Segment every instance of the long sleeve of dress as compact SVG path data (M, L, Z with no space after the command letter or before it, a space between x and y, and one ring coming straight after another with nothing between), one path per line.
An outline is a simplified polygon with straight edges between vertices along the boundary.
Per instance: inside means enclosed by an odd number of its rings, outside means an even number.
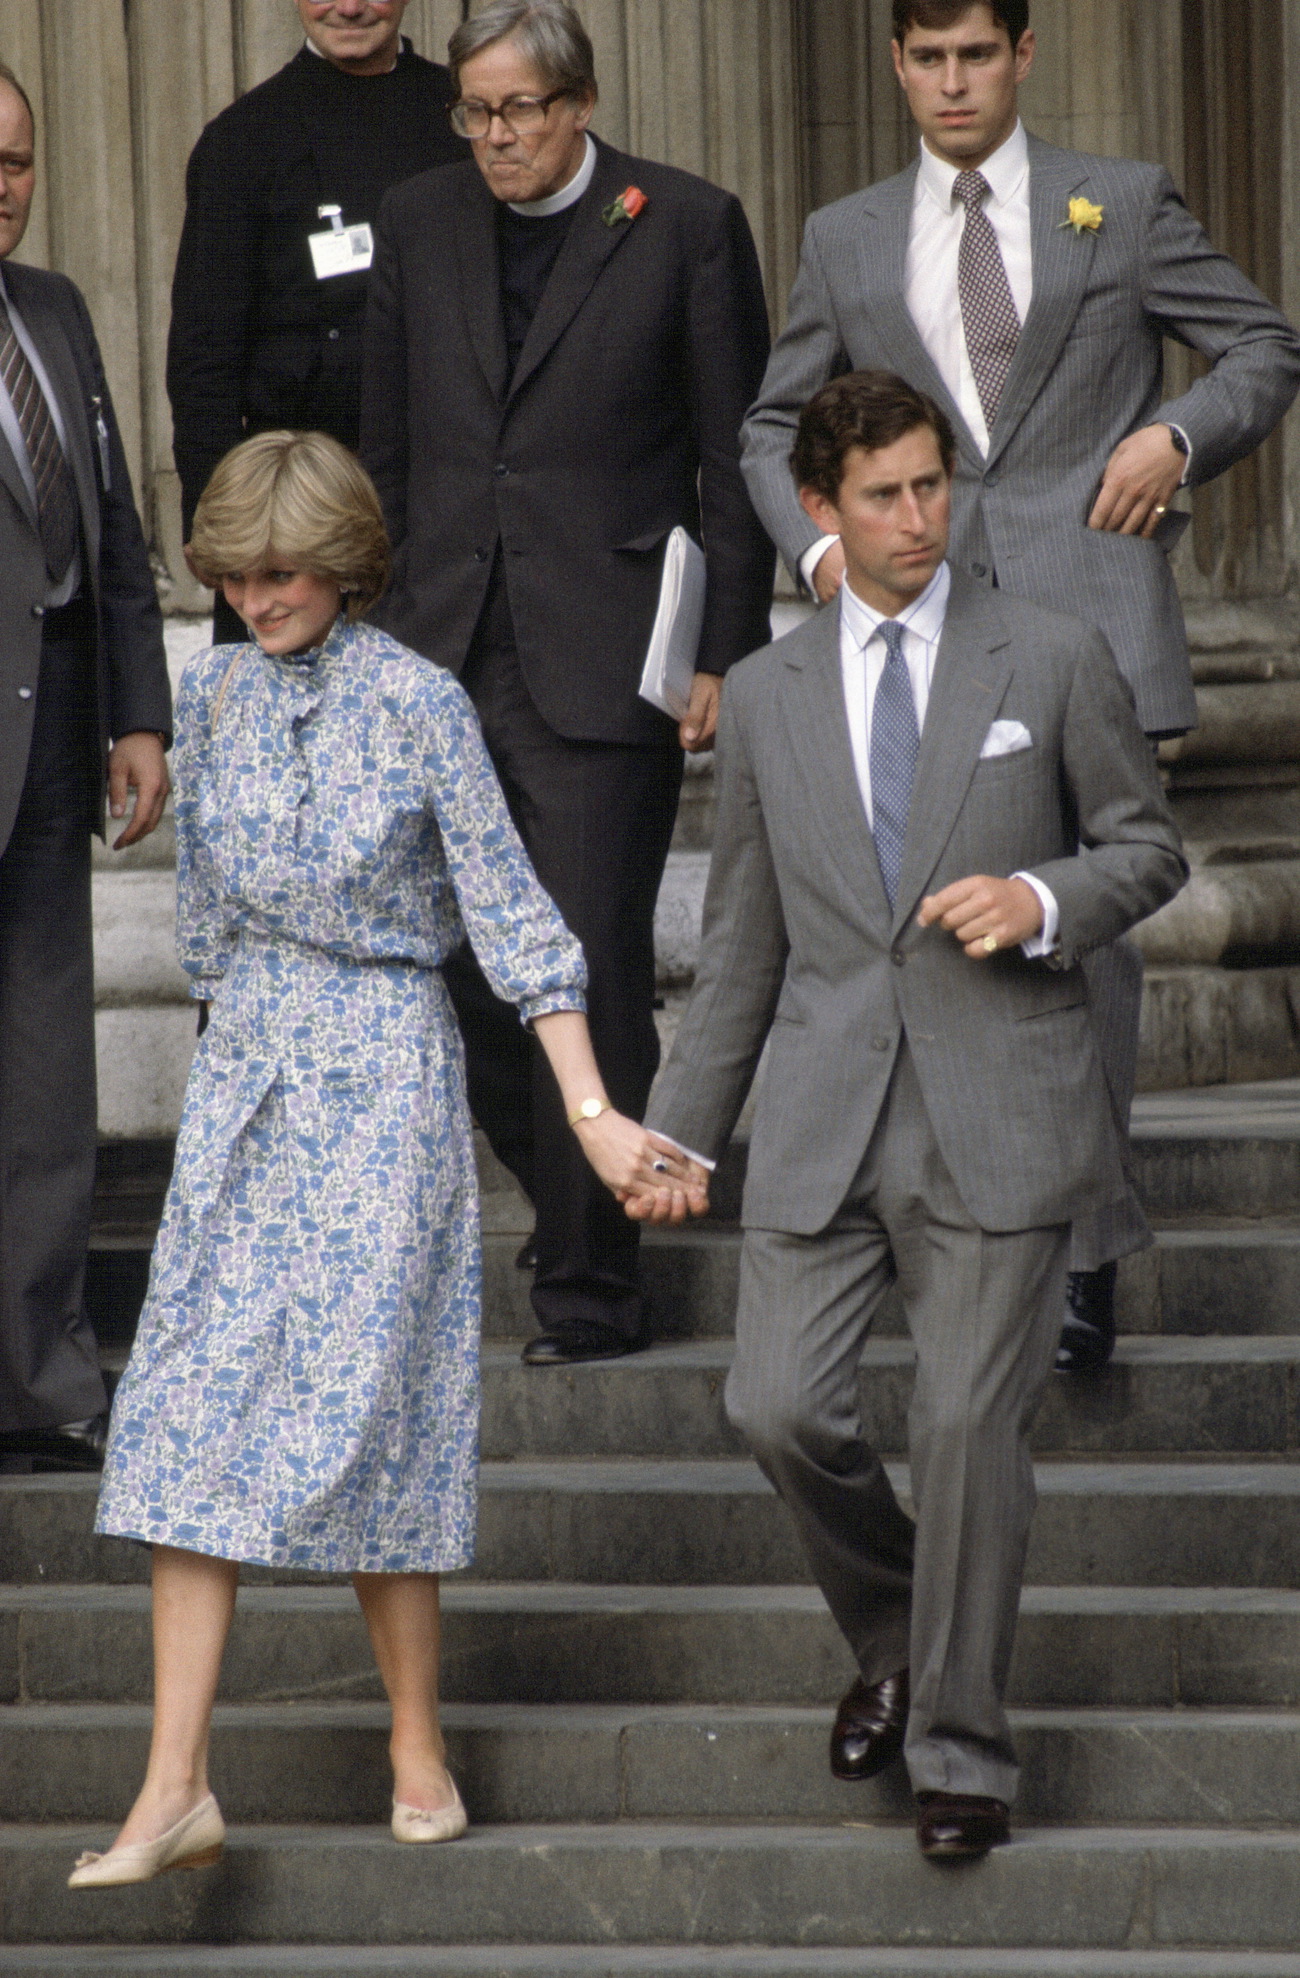
M470 700L450 675L437 673L428 741L428 807L438 823L452 882L470 943L489 983L498 996L517 1005L524 1023L561 1010L585 1011L586 966L581 947L538 880L510 816Z
M211 718L213 706L236 649L221 647L197 654L186 670L177 703L173 764L177 842L177 951L181 965L191 977L190 997L210 1001L219 988L233 946L234 930L228 923L210 847L198 824L204 779L210 774Z

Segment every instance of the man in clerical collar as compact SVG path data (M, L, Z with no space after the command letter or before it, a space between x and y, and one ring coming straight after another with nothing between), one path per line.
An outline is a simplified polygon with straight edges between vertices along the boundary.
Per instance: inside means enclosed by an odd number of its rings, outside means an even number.
M390 195L379 216L366 341L361 451L383 501L395 552L394 584L377 613L387 630L457 673L474 700L514 817L540 877L586 949L592 1041L613 1104L639 1118L657 1066L653 921L683 774L683 751L711 747L723 673L769 635L773 556L739 473L739 424L761 381L768 345L766 304L752 235L738 199L695 176L618 151L589 133L597 96L591 40L566 0L492 0L451 37L456 123L474 149L471 163L423 176ZM465 949L444 967L466 1040L471 1108L536 1208L536 1235L519 1260L536 1271L531 1299L542 1334L524 1349L530 1365L624 1354L647 1339L647 1312L638 1277L637 1232L587 1168L580 1145L590 1114L568 1122L547 1064ZM670 537L680 528L703 546L707 582L694 685L677 721L639 697Z
M221 456L252 432L283 427L323 430L355 450L358 441L361 342L375 218L387 188L432 166L462 159L467 149L448 124L451 87L447 69L418 57L400 29L409 0L294 0L307 39L296 57L267 81L240 97L205 128L189 161L186 216L175 275L167 372L186 541L199 496ZM243 639L244 628L220 597L214 611L216 641Z

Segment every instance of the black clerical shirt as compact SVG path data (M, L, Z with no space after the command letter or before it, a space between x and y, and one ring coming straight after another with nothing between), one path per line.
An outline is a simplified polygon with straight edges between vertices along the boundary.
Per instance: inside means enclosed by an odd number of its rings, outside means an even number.
M496 211L501 278L502 309L508 355L509 378L513 378L526 337L580 203L576 202L544 218L519 213L503 202Z

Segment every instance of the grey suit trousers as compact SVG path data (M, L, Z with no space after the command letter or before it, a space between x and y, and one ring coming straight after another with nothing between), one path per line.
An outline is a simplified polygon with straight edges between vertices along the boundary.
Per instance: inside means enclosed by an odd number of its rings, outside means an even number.
M912 1700L905 1756L914 1788L1013 1798L1019 1770L1003 1705L1035 1493L1027 1433L1053 1365L1070 1240L1068 1226L992 1235L973 1223L959 1197L934 1135L905 1041L875 1133L850 1194L828 1230L813 1237L746 1228L743 1242L735 1360L726 1391L727 1412L793 1514L812 1572L869 1683L910 1665ZM916 1525L898 1504L880 1460L864 1440L857 1390L860 1359L880 1298L897 1276L917 1355L917 1377L908 1424Z
M86 752L97 750L88 624L80 606L52 615L43 638L35 722L23 793L13 832L0 858L0 1431L49 1427L88 1418L108 1406L95 1339L83 1309L83 1291L95 1173L96 1125L89 804Z

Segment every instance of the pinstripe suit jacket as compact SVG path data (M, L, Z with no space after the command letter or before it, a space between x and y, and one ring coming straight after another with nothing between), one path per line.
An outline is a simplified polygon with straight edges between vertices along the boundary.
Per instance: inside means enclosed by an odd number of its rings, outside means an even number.
M1103 638L1093 629L955 573L915 777L896 911L887 903L852 759L840 664L838 605L743 662L727 676L718 741L718 813L697 984L646 1122L684 1145L715 1156L728 1142L769 1032L771 1044L754 1126L743 1214L746 1225L814 1235L844 1202L874 1129L901 1037L906 1034L935 1133L967 1209L985 1229L1008 1230L1060 1224L1116 1198L1125 1186L1106 1085L1095 1053L1080 956L1121 934L1176 893L1187 875L1178 835L1126 688ZM916 923L921 897L964 876L1034 871L1060 903L1060 968L1026 960L1018 949L975 964L948 933ZM1034 739L1030 750L985 760L980 749L994 719L1018 719Z
M1300 389L1300 341L1285 318L1206 237L1162 168L1063 151L1029 138L1034 296L984 459L919 337L905 300L905 267L918 165L811 216L788 320L745 428L745 472L756 508L792 569L818 535L798 503L787 463L800 410L822 384L849 369L881 368L901 374L943 404L959 436L951 555L960 568L1101 627L1135 693L1140 719L1149 733L1197 724L1183 619L1164 548L1159 543L1087 530L1086 523L1112 450L1128 433L1161 419L1182 426L1193 444L1193 482L1211 480L1262 443ZM1170 334L1210 358L1213 368L1179 399L1162 405L1162 339ZM1104 207L1103 224L1096 234L1061 227L1076 194ZM1183 526L1171 516L1168 539Z

